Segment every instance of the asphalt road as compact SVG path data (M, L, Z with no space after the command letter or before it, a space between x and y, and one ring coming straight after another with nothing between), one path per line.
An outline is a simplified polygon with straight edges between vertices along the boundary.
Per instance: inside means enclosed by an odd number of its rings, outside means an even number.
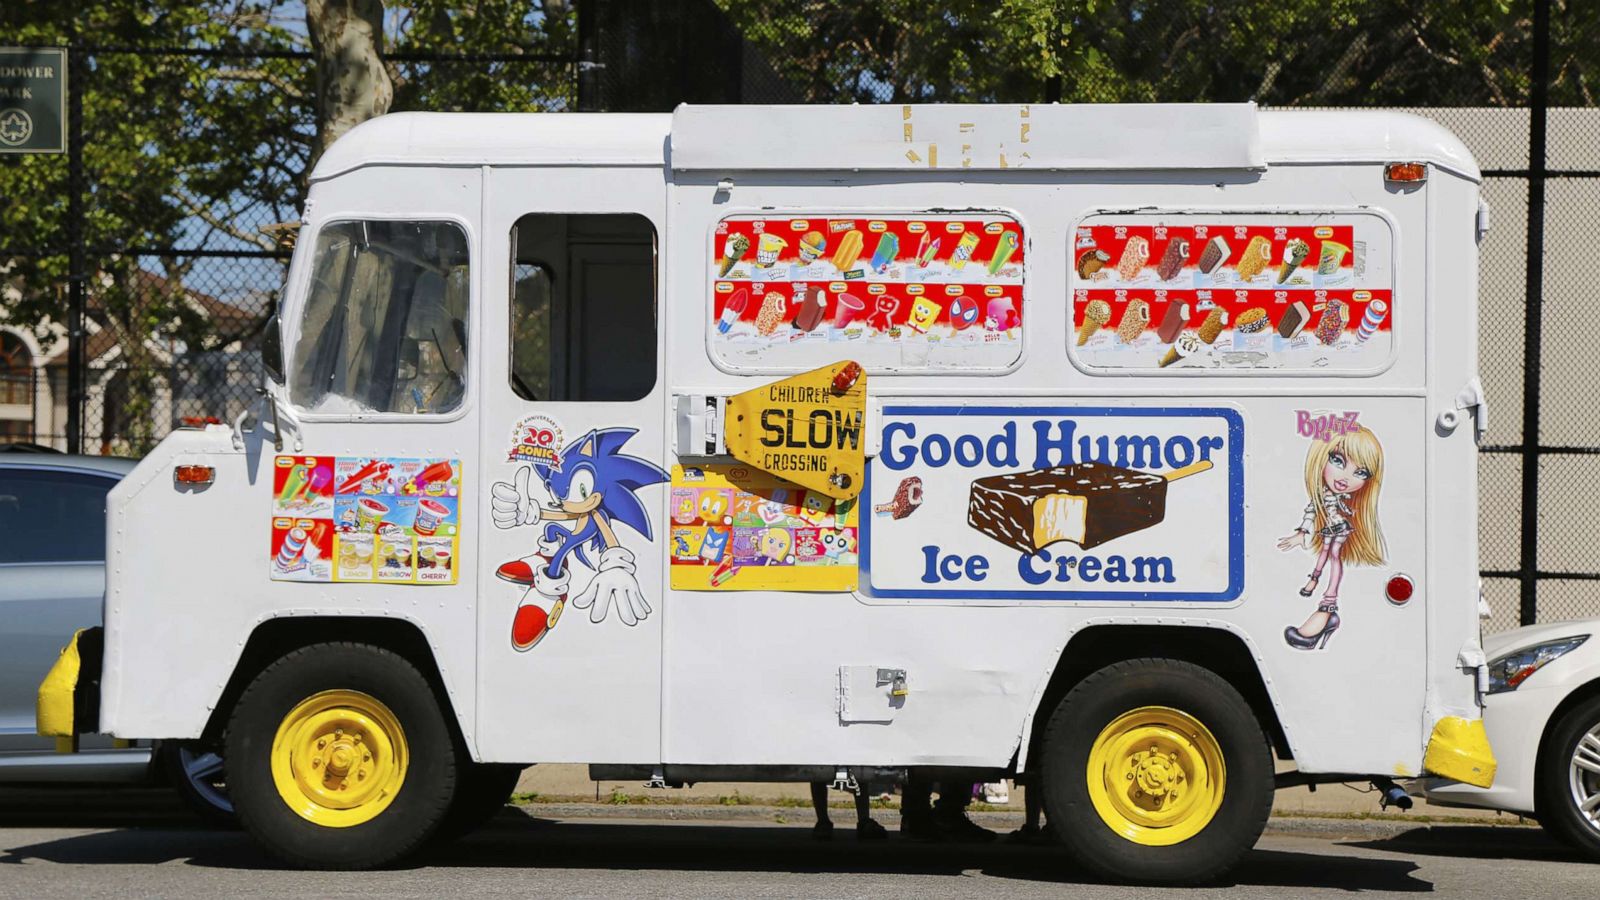
M507 810L484 830L450 847L434 850L403 870L358 874L282 871L241 833L203 830L168 810L141 808L142 824L111 827L130 818L127 810L104 812L78 805L0 805L0 897L348 897L515 896L713 898L798 897L908 897L924 900L961 897L1144 897L1162 891L1097 883L1045 851L1006 845L956 846L902 842L859 844L842 824L833 843L811 841L803 809L789 823L545 818L519 810ZM1296 898L1438 891L1452 897L1573 897L1593 895L1600 865L1587 864L1534 829L1486 826L1418 827L1388 837L1267 835L1224 885L1184 892L1189 896Z

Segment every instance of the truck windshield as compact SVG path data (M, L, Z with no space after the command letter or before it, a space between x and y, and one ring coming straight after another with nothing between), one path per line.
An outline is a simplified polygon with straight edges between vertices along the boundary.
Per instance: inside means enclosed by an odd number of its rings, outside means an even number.
M459 407L464 392L467 355L467 317L470 292L468 240L463 230L453 223L420 221L356 221L325 224L318 234L311 282L291 363L291 399L298 407L317 413L445 413Z

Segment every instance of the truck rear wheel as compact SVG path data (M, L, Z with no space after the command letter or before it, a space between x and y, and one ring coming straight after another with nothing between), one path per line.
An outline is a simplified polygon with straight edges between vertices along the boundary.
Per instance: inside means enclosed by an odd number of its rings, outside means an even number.
M449 727L430 683L410 662L387 649L356 643L327 643L298 649L265 668L241 695L230 720L226 742L229 785L240 823L271 852L292 865L322 869L364 869L390 864L419 847L441 823L455 792L458 765Z
M513 764L467 763L460 767L456 795L448 812L432 840L437 844L443 844L465 836L486 823L509 803L525 767Z
M1063 843L1081 864L1106 877L1126 881L1167 884L1209 882L1230 868L1258 840L1270 811L1275 775L1266 738L1249 704L1233 687L1209 670L1187 662L1167 659L1138 659L1115 663L1088 676L1063 698L1048 723L1043 750L1045 811Z

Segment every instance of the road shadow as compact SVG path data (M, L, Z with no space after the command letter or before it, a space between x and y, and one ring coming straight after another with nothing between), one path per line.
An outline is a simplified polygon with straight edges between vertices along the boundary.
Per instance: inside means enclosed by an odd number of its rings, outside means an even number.
M0 827L94 827L117 828L132 826L153 826L202 827L204 823L173 790L161 787L65 784L61 785L0 785Z
M1361 841L1343 841L1345 845L1389 852L1455 858L1492 859L1509 859L1582 863L1594 863L1591 859L1550 836L1542 828L1451 825L1438 827L1418 827L1387 838Z

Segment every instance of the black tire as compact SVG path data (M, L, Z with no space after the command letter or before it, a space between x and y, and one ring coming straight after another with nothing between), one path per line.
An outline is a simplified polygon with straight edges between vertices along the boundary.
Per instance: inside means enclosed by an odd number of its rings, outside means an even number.
M229 782L236 812L243 827L271 853L291 865L302 868L356 870L390 865L416 850L435 831L449 810L456 788L458 761L450 728L432 685L411 662L390 650L358 643L323 643L295 650L265 668L243 693L233 711L226 740ZM274 782L271 757L274 738L284 718L302 701L328 690L357 691L385 704L403 731L410 755L403 779L390 804L370 820L346 827L330 827L309 821L289 806Z
M1058 838L1081 865L1112 880L1153 884L1198 884L1212 881L1228 871L1260 837L1270 812L1274 788L1274 768L1267 739L1250 705L1232 686L1207 668L1172 659L1136 659L1115 663L1089 675L1062 699L1048 722L1043 749L1044 809ZM1144 707L1166 707L1182 711L1202 723L1217 740L1226 774L1221 802L1206 827L1185 840L1164 847L1138 843L1113 830L1096 810L1090 795L1088 771L1090 751L1102 731L1121 715Z
M235 830L239 825L227 787L221 746L212 747L193 741L163 741L156 750L157 765L163 779L209 827Z
M524 769L522 765L467 763L460 769L455 799L433 838L433 843L441 844L456 840L469 834L486 823L504 808L509 802Z
M1586 734L1600 725L1600 696L1579 703L1567 711L1552 725L1537 762L1537 818L1546 831L1592 859L1600 860L1600 826L1590 822L1579 809L1570 778L1570 765L1579 743ZM1600 787L1600 773L1586 773L1584 785L1592 792Z

